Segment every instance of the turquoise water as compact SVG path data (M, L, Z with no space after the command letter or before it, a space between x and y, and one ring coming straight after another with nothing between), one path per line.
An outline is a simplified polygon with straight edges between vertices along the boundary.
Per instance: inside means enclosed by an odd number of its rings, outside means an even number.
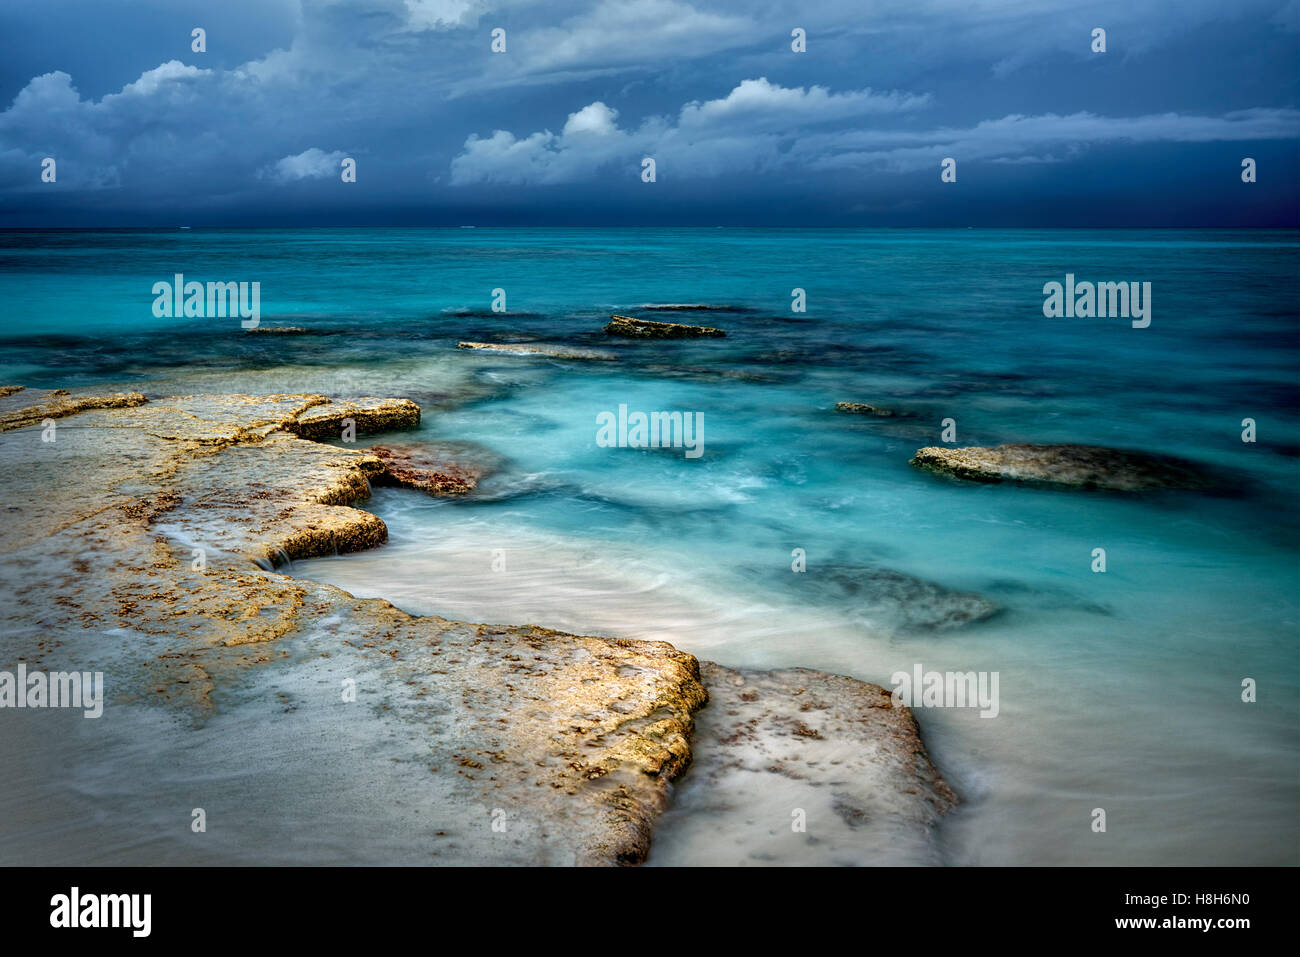
M420 431L391 439L451 446L492 469L475 497L454 501L380 489L369 504L390 525L390 545L373 553L297 563L294 570L420 613L669 640L686 650L730 665L819 667L886 684L894 670L998 671L1001 713L986 721L973 710L929 709L917 713L934 758L964 801L942 828L933 860L949 863L1300 864L1300 677L1296 482L1300 475L1300 236L1293 232L1152 231L514 229L196 231L0 233L0 286L6 317L0 381L55 388L115 382L149 391L230 389L410 395L427 409ZM1073 441L1177 454L1211 466L1224 481L1219 492L1124 495L954 484L908 466L916 448L937 444L950 417L958 445ZM151 286L178 272L198 281L260 281L263 326L301 326L307 335L244 335L237 319L155 319ZM1151 282L1152 325L1140 330L1121 319L1044 318L1042 286L1069 273L1081 280ZM619 408L702 414L704 454L598 446L596 415ZM725 327L726 339L647 342L610 339L600 331L611 312ZM616 361L590 362L456 350L465 340L547 342L611 351ZM709 844L676 838L671 813L657 837L652 863L707 863ZM948 612L969 607L957 592L978 594L999 607L992 617L954 625ZM868 401L898 414L876 419L835 412L836 400ZM732 307L711 312L648 312L648 303L702 303ZM1257 703L1239 700L1244 677L1258 681ZM1242 419L1255 419L1259 441L1241 442ZM1106 548L1107 572L1091 572L1093 548ZM1095 807L1107 809L1107 833L1090 830ZM791 312L793 288L806 290L807 312ZM493 289L505 290L507 312L492 312ZM793 549L806 551L806 572L791 571Z

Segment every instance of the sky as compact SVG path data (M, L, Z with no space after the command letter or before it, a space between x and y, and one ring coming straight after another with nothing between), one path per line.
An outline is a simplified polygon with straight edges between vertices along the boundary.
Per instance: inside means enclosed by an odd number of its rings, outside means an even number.
M1155 226L1300 227L1300 0L576 0L0 0L0 227L392 225ZM1254 160L1254 182L1242 181L1246 158ZM355 182L343 181L348 159L355 163Z

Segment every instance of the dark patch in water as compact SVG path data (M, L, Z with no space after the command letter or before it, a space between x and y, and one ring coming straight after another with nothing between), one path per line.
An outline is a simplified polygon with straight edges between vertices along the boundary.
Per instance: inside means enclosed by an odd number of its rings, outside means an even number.
M912 393L918 397L941 398L953 398L979 393L993 393L1004 396L1016 396L1034 398L1050 397L1057 394L1055 389L1044 386L1042 378L1014 373L968 373L958 377L949 376L942 380Z
M998 606L978 594L951 590L938 584L878 566L830 565L811 565L805 574L794 576L798 588L819 601L849 608L853 614L873 623L890 625L902 631L946 630L988 619L999 611Z
M460 309L452 308L444 310L439 316L429 318L481 318L504 319L528 319L545 318L548 314L539 312L521 311L495 312L490 309Z
M763 384L790 382L797 378L797 374L789 372L776 373L755 371L747 368L738 368L686 366L661 363L655 363L642 366L641 371L659 376L716 382L725 381L739 381Z
M1022 581L1007 579L999 579L988 582L982 589L990 594L1015 597L1017 607L1054 610L1067 608L1101 616L1113 616L1114 612L1112 608L1102 603L1084 600L1067 589L1041 586L1032 586Z

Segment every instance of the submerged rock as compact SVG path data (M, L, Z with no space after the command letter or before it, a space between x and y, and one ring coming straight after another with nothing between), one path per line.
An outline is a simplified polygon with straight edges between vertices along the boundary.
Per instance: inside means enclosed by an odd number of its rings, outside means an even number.
M836 410L842 412L883 417L889 417L895 415L893 411L864 403L843 401L836 403Z
M611 321L605 328L606 334L635 338L678 338L701 337L722 337L727 334L722 330L710 327L645 320L627 316L611 315Z
M557 358L613 361L618 358L611 353L594 350L577 349L569 347L544 344L510 344L463 341L457 344L458 349L480 350L520 355L539 355Z
M786 381L782 376L764 372L756 372L749 369L684 365L679 363L668 364L652 363L643 367L645 372L671 378L695 379L705 381L736 381L765 384Z
M875 628L904 631L945 630L987 619L999 610L998 605L976 593L952 590L941 585L890 569L867 565L831 565L801 577L801 587L821 595L829 603L848 608L857 617L868 622Z
M1008 444L1003 446L954 448L930 447L919 449L911 461L913 466L963 479L982 482L1008 481L1075 488L1131 491L1162 488L1206 488L1211 484L1208 474L1195 463L1171 457L1102 447L1070 444L1054 445Z
M450 461L438 460L426 450L413 446L373 446L368 451L382 462L384 468L371 477L372 484L383 485L387 484L403 486L437 496L465 495L476 487L479 475L469 469Z

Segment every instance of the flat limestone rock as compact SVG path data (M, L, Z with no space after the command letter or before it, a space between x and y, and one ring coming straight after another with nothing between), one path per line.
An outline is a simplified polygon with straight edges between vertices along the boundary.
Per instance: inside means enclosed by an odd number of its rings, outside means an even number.
M326 401L304 411L287 429L303 439L339 438L346 420L353 420L358 434L415 428L420 423L420 406L408 399L385 399L369 397L338 402Z
M546 344L510 344L463 341L458 343L457 348L462 349L487 351L518 355L538 355L556 358L608 361L616 361L617 357L610 353L597 350L586 350Z
M894 415L893 411L864 403L844 401L836 402L836 410L841 412L884 417L889 417Z
M932 833L941 816L955 805L957 798L935 769L922 743L914 716L906 707L895 707L888 689L856 679L797 668L766 671L727 668L711 662L701 662L701 674L710 694L710 704L696 715L695 762L677 786L673 805L660 822L651 863L729 866L766 863L798 866L938 863Z
M0 406L0 432L39 423L47 419L58 419L90 409L103 408L123 408L141 405L145 402L145 396L137 392L101 394L74 395L65 390L26 390L20 386L6 386L0 392L0 399L11 400Z
M605 328L606 334L635 338L680 338L703 337L722 337L726 335L725 331L717 328L646 320L612 314L611 321Z
M1206 488L1211 484L1207 474L1194 463L1169 457L1103 447L1070 444L1054 445L1011 444L995 447L974 447L958 448L930 447L919 449L911 461L914 466L966 480L984 482L1009 481L1086 489L1102 489L1130 491L1164 488Z

